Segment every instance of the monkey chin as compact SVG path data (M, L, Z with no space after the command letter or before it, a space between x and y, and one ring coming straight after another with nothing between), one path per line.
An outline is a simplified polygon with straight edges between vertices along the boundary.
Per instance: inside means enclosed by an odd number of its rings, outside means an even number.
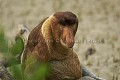
M60 41L63 46L68 48L72 48L74 44L72 45L67 45L67 42L63 42L62 38Z

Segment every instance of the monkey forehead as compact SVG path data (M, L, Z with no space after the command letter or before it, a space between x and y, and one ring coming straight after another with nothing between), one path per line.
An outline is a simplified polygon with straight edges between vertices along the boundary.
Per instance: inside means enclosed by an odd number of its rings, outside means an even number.
M65 12L57 12L52 16L56 16L54 17L58 18L62 17L67 18L77 18L77 17L74 13L67 11Z
M76 15L71 12L67 12L69 11L65 12L58 12L53 15L54 16L58 19L58 21L60 24L65 26L66 25L72 25L78 23L78 19Z

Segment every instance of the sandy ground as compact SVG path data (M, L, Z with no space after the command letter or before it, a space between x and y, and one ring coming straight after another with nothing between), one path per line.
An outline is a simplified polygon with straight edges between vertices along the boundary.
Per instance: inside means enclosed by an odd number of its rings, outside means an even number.
M16 26L19 24L25 24L29 26L30 30L31 30L44 18L58 11L70 11L74 13L78 16L79 20L79 26L78 31L76 37L76 42L74 48L75 52L79 55L79 58L82 64L86 66L89 70L96 74L96 75L106 79L107 80L120 80L120 0L0 0L0 25L4 26L6 34L8 38L12 39L15 35Z

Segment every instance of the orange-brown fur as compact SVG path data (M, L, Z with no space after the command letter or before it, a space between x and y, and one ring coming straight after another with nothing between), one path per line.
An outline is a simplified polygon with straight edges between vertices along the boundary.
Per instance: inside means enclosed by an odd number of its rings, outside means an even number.
M76 26L75 31L74 29L72 33L72 28L72 27L68 29L68 30L71 29L71 31L68 31L69 33L63 31L63 33L60 31L62 31L60 27L62 24L62 26L66 26L66 22L65 24L64 21L62 21L59 19L66 15L66 13L69 15L69 11L64 14L60 14L59 16L59 13L55 14L51 17L47 18L44 20L36 27L32 30L29 36L27 45L26 46L23 58L22 63L24 66L24 71L27 75L27 72L31 72L30 71L25 71L30 69L25 69L28 68L26 63L29 56L28 55L32 54L32 56L34 56L37 62L46 62L50 63L51 69L51 76L47 79L45 80L76 80L80 78L81 78L82 74L81 72L82 72L80 67L80 63L78 57L76 53L74 53L72 48L69 48L61 44L60 39L62 38L63 40L67 40L70 41L65 43L69 43L66 45L72 47L73 45L73 44L69 38L73 39L74 37L76 32L78 23L75 21L74 16L72 17L70 17L71 20L73 20L72 22L66 21L68 22L67 25L70 26L73 24L75 24ZM67 17L65 17L69 20L69 16ZM61 34L63 35L61 38ZM67 35L71 34L70 36ZM72 35L73 37L73 38L71 38ZM68 36L68 38L65 37ZM71 16L71 13L70 14ZM72 18L74 19L71 19ZM61 24L58 24L59 23Z

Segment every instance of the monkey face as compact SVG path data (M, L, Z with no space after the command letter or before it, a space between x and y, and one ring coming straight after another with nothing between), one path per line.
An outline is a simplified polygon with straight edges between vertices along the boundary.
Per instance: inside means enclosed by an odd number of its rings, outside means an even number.
M59 13L55 13L53 16L55 17L55 19L52 26L53 26L53 29L52 29L55 40L59 41L58 40L60 41L62 45L69 47L67 48L72 48L74 44L74 38L77 30L78 24L78 20L75 14L74 14L70 12L57 12Z
M62 31L61 35L60 39L61 37L61 40L62 45L64 45L68 47L68 48L72 48L74 44L74 38L76 31L76 26L75 25L73 26L62 26L61 29L62 27L61 33Z

